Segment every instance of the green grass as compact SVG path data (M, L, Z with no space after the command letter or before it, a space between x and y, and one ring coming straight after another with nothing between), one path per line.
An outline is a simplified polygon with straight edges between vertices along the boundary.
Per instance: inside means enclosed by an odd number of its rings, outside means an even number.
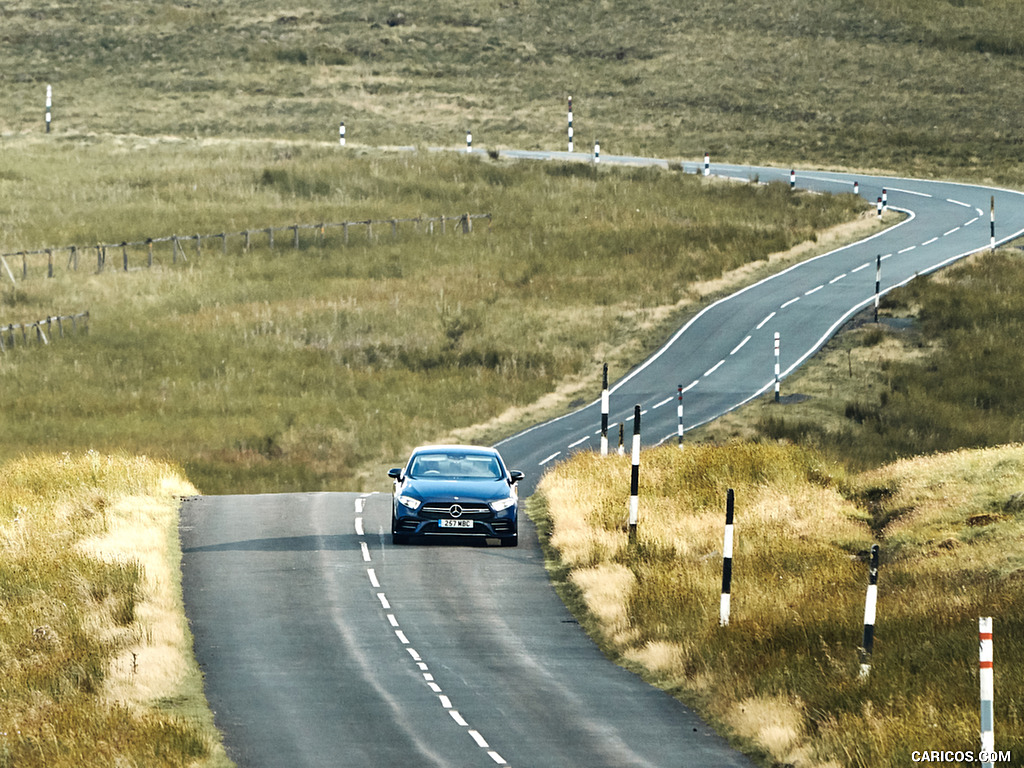
M635 544L626 531L629 488L629 458L579 454L546 474L528 509L540 525L556 584L609 655L693 705L744 749L768 765L819 766L904 766L912 750L978 750L977 620L992 615L996 629L996 714L999 750L1024 750L1024 725L1020 717L1024 561L1011 543L1022 534L1019 482L1024 454L1020 445L905 460L858 476L804 448L746 443L727 446L670 446L644 451L641 457L640 518ZM869 547L877 540L882 553L874 651L868 680L858 678ZM731 616L728 627L718 626L725 502L727 488L735 488L736 506Z
M67 140L60 145L68 184L43 188L50 149L25 140L20 154L0 160L0 200L21 208L2 238L30 249L196 232L234 231L288 223L403 217L472 211L493 213L492 222L467 235L454 231L378 227L372 240L354 229L346 246L340 229L328 230L324 245L305 235L297 251L280 235L272 252L259 236L244 253L238 237L222 255L219 241L173 265L168 244L160 244L154 268L119 272L120 254L108 254L108 268L98 275L86 252L76 273L59 257L54 279L46 278L45 255L30 264L29 279L0 288L1 322L31 321L55 312L90 311L89 334L7 352L0 368L0 384L13 406L0 415L5 438L0 457L41 450L125 450L173 459L206 493L376 487L380 479L364 480L366 470L392 462L412 445L529 405L566 378L593 372L610 351L626 350L621 366L669 332L674 317L662 309L692 301L691 285L816 237L816 231L857 216L864 204L852 196L793 195L784 185L754 186L708 182L693 175L637 169L568 172L561 164L497 163L457 155L353 153L233 143L185 154L175 143L145 142L116 169L90 175L111 147Z
M1019 183L1023 175L1014 116L1023 110L1024 9L1011 0L885 2L881 0L783 0L770 4L647 0L627 5L609 2L584 9L570 2L448 0L428 6L389 6L357 1L344 7L318 0L288 10L267 2L143 6L101 2L55 3L44 9L24 0L4 5L0 57L0 134L41 133L45 84L54 84L54 135L127 135L337 142L338 122L345 120L350 143L368 145L460 146L468 126L478 147L565 148L566 96L574 95L577 146L586 149L598 138L605 152L698 158L708 149L715 158L795 165L853 166Z

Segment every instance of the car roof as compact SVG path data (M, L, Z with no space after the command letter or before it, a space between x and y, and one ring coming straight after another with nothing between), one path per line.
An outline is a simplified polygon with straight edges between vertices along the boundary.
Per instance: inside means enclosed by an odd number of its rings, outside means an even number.
M433 445L425 445L415 448L412 453L415 454L426 452L456 452L480 455L499 455L496 449L484 446L457 444L437 444Z

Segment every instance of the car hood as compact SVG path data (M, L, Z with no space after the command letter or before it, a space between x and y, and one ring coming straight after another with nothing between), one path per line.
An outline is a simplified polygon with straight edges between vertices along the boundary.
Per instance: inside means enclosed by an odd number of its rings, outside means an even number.
M506 498L513 492L506 480L422 479L408 480L403 490L405 494L412 494L425 501L455 502L456 501L485 503Z

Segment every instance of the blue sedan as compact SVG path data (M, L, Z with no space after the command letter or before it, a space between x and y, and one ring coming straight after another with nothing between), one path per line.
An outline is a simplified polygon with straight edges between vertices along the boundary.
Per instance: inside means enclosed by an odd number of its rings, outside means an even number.
M516 546L518 542L518 500L517 483L525 477L522 472L508 470L499 453L492 448L460 445L435 445L416 448L405 467L391 469L388 474L394 481L392 528L393 544L406 543L411 537L444 536L469 536L482 538L489 543L499 543L504 546Z

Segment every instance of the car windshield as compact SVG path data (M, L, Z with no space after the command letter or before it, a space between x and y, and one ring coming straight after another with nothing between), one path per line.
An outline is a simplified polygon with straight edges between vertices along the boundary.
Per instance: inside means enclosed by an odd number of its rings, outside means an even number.
M415 456L410 467L409 476L413 478L456 478L490 480L497 480L503 477L502 469L497 458L491 455L470 454L453 452L429 452Z

